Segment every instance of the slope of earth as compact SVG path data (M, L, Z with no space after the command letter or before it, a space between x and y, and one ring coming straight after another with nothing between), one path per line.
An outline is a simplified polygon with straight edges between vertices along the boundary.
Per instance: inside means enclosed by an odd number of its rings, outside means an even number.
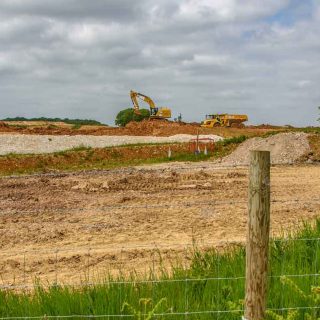
M159 254L166 261L172 261L178 252L181 261L187 263L188 253L183 249L194 242L205 249L211 245L222 246L227 242L242 242L245 238L247 204L248 168L225 168L217 167L211 163L206 170L191 167L171 168L171 164L161 168L141 168L91 172L76 174L43 175L15 178L0 178L1 193L0 198L0 272L3 284L16 285L33 282L36 277L50 281L77 282L80 278L93 281L107 271L113 273L135 269L141 272L159 266ZM278 235L301 224L302 220L310 220L320 215L320 173L319 166L312 165L273 167L271 172L272 204L272 233Z
M310 148L310 150L303 155L301 159L301 161L307 161L308 163L319 162L320 162L320 135L319 133L317 134L310 134L308 137Z
M249 139L244 142L231 154L223 159L222 164L225 165L249 165L250 150L261 150L270 151L271 155L271 162L274 164L290 164L294 162L310 151L310 147L307 133L287 132L289 133L281 133L267 137L268 138L257 137Z
M201 154L197 155L193 154L188 143L144 145L137 145L102 148L79 148L66 151L49 154L25 155L10 154L5 156L0 156L0 175L26 174L35 173L44 173L62 171L74 171L100 169L107 169L132 166L145 164L180 161L197 161L215 159L222 157L232 152L237 147L235 143L224 145L225 141L222 143L217 143L213 151L208 148L208 155ZM169 148L172 156L168 158Z

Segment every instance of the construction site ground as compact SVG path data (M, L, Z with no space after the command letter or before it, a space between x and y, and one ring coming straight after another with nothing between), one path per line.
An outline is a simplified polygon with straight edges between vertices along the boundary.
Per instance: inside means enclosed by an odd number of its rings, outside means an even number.
M305 221L311 221L320 215L320 148L319 134L310 135L300 132L288 132L249 139L241 143L219 144L218 153L206 162L171 162L143 165L132 167L138 157L142 163L152 157L164 157L167 153L167 145L147 145L93 149L82 149L64 152L33 155L8 154L0 157L0 173L8 176L0 178L0 278L3 286L17 286L34 283L37 278L46 284L55 282L76 284L81 281L94 282L109 274L117 276L121 271L127 278L132 270L142 275L151 270L158 274L162 265L170 269L171 263L189 264L193 246L205 249L212 247L220 249L231 243L236 244L245 242L247 207L248 172L248 150L257 149L270 150L273 164L271 172L272 205L271 228L272 234L278 236L296 229ZM260 130L277 130L266 126L266 128L236 129L218 128L222 132L209 132L223 136L247 134L245 130L253 130L255 137ZM106 170L72 171L72 166L92 169L102 162L125 162L126 166ZM173 153L190 153L188 144L171 145ZM36 172L38 168L47 173L15 176L9 174ZM174 123L158 135L165 136L174 127L184 125ZM8 135L13 127L5 125L3 134ZM151 128L164 123L147 122ZM140 128L141 124L131 124ZM199 127L191 125L197 131Z
M170 136L178 134L189 134L196 135L197 133L202 134L211 134L226 137L232 137L241 135L256 136L275 131L284 130L288 128L268 125L252 126L248 126L244 128L202 128L199 123L193 123L175 122L164 120L144 120L141 122L131 122L125 127L120 128L103 125L99 126L95 125L90 125L76 126L60 122L30 121L12 121L8 122L0 121L0 133L17 133L24 134L47 135L92 135L101 136L105 135L114 136L128 135L135 136Z
M1 280L3 285L13 285L32 284L37 277L46 282L75 283L82 281L96 281L107 273L116 274L121 270L127 274L134 269L141 273L159 268L161 255L165 266L179 258L181 263L187 263L190 252L185 249L195 241L198 248L223 247L229 242L237 243L245 241L247 207L248 167L226 167L208 162L188 163L165 164L107 171L93 171L81 173L25 176L1 178L0 183L1 192L0 197L0 260ZM271 173L272 206L271 231L273 235L280 235L296 228L304 221L310 221L320 214L320 165L301 164L273 166Z

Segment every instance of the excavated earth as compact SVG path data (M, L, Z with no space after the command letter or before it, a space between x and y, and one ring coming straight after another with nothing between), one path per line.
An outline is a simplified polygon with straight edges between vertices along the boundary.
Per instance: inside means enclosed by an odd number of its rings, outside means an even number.
M165 265L175 261L178 257L182 263L189 263L190 247L194 241L201 248L207 248L211 246L223 247L228 243L239 243L245 240L247 205L248 167L229 168L206 163L203 169L201 163L191 164L153 166L109 171L97 171L73 174L38 175L21 177L0 178L0 193L0 272L3 285L8 286L32 284L36 277L46 282L78 283L81 279L85 281L96 281L107 273L117 274L121 270L126 273L135 268L139 274L152 269L157 270L161 256ZM313 165L272 166L271 180L272 198L272 214L271 218L272 234L278 235L300 226L302 221L311 220L320 215L320 173L319 166Z
M108 136L121 136L125 135L130 136L160 136L158 137L170 136L178 134L187 134L191 135L202 134L212 134L231 137L230 136L246 135L249 136L259 135L276 130L282 130L285 128L266 126L251 126L243 129L235 128L202 128L199 123L193 123L175 122L164 120L144 120L140 122L131 122L126 125L126 127L116 127L89 125L84 125L79 128L74 129L72 125L59 122L34 122L30 121L14 122L6 122L0 121L0 133L14 133L34 135L85 135Z

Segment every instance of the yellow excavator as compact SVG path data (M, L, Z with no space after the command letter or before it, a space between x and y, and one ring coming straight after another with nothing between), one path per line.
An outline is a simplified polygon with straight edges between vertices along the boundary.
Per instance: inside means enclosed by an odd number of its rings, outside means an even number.
M139 105L138 100L139 99L145 102L149 105L150 109L150 119L162 119L171 118L171 109L164 107L157 107L151 98L145 95L131 90L130 92L130 96L133 103L134 113L139 115L140 114L141 114L139 109L140 109Z

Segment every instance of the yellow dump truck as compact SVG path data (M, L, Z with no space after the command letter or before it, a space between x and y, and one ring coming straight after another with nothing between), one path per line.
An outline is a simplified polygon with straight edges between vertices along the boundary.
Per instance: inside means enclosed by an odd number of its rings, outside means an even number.
M226 114L214 114L212 115L206 115L206 119L201 123L201 127L211 128L216 127L235 127L240 128L245 127L244 122L248 120L248 116L246 115Z

